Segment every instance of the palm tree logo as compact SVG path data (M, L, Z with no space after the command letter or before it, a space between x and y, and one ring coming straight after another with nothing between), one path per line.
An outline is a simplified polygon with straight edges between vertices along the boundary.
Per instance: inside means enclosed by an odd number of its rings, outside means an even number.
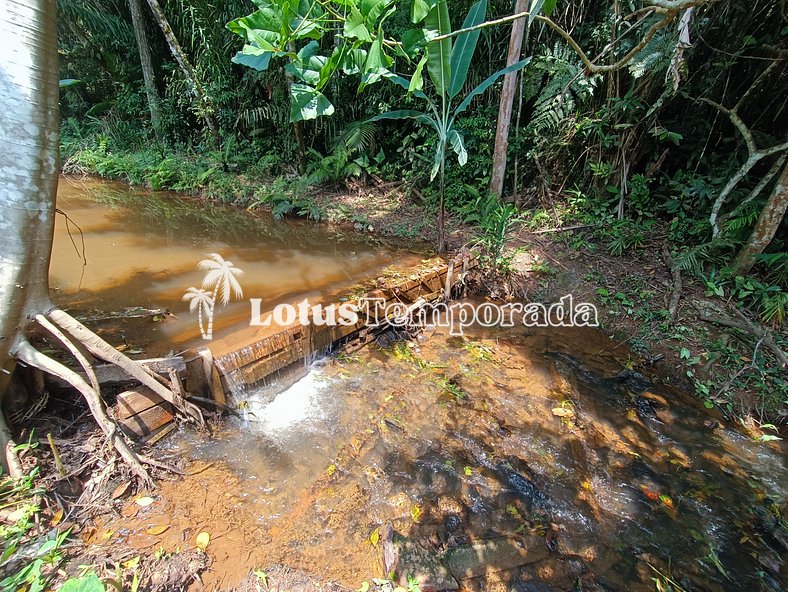
M196 310L198 314L198 323L202 337L207 340L212 339L212 334L215 306L218 301L224 307L230 302L231 294L237 299L243 298L243 291L237 278L243 276L243 271L217 253L208 254L208 258L199 262L196 268L206 271L201 288L189 287L181 300L189 302L189 308L192 313ZM204 312L208 319L207 330L204 325Z

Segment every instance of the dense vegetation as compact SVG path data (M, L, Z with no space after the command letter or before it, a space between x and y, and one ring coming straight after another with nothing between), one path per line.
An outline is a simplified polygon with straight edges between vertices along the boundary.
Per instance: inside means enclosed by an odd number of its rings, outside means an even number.
M560 236L574 248L616 257L646 251L666 260L675 273L694 278L708 295L730 300L773 329L782 327L788 304L788 267L783 220L786 207L786 17L780 0L677 0L582 2L526 0L511 2L350 0L291 3L285 0L206 2L198 0L129 1L62 0L58 3L62 86L62 145L65 171L96 173L158 188L190 191L248 206L266 204L278 215L340 218L313 197L317 189L404 180L405 196L442 220L443 207L483 229L481 241L505 269L509 260L499 256L516 219L531 229L585 226L583 231ZM784 405L786 386L778 366L764 365L755 388L777 393L771 409ZM631 298L631 292L600 287L599 297L614 304ZM531 12L517 21L525 30L519 52L513 19L491 23L514 12ZM676 314L658 306L650 318L666 327ZM510 93L511 124L502 112L499 97ZM504 161L493 153L504 126ZM715 389L714 382L695 384L703 397ZM477 29L459 36L455 30L469 26Z

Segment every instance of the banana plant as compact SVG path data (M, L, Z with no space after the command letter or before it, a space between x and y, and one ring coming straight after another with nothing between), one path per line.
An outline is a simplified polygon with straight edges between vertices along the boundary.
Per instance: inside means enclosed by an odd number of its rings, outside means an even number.
M368 121L411 119L430 126L438 137L431 173L430 182L439 176L439 206L437 230L438 237L437 246L439 254L446 251L444 222L445 214L444 202L446 154L449 147L456 155L461 166L467 162L468 156L463 136L455 127L458 116L467 109L474 98L483 93L503 75L523 68L530 62L528 58L495 72L468 93L455 105L464 86L480 33L479 29L458 35L452 45L450 18L446 0L412 0L411 19L415 24L424 21L424 29L406 33L402 40L402 50L407 54L416 53L420 47L426 46L426 50L417 65L409 81L402 77L391 75L386 77L425 102L427 106L426 111L410 110L399 110L387 112L373 117ZM463 30L484 23L488 0L480 0L472 5L462 25ZM423 72L425 65L436 97L432 98L425 93Z

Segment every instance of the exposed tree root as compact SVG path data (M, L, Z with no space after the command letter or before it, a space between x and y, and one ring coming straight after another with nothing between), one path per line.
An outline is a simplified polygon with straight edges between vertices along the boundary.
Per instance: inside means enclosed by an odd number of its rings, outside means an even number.
M0 447L4 451L5 468L10 476L14 478L21 478L24 474L19 457L16 451L16 444L6 423L4 414L0 411Z
M204 419L199 408L182 397L168 381L159 376L155 372L132 360L117 350L78 321L60 309L53 309L45 316L59 328L64 330L96 357L118 366L124 370L132 377L151 389L181 412L187 419L199 425L204 425Z
M16 444L6 421L4 414L0 408L0 451L2 451L2 465L4 470L13 478L19 478L23 476L23 471L19 457L16 451ZM6 367L0 366L0 393L6 393L10 384L13 369L15 366L15 360L9 359ZM0 403L2 403L2 398L0 395Z
M118 429L106 413L103 402L97 392L77 373L55 360L43 354L33 347L28 341L23 339L14 347L13 354L20 360L32 366L62 379L72 385L85 399L91 412L97 423L120 455L130 467L135 474L140 477L146 485L152 485L152 480L147 470L143 467L142 463ZM67 345L69 341L63 334L58 331L59 335L53 333L70 351L74 344Z

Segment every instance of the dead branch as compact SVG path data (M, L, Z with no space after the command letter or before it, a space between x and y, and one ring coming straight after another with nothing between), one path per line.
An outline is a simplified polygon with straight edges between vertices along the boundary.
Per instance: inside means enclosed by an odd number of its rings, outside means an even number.
M712 302L694 300L691 303L698 313L701 320L707 322L721 325L739 330L752 335L759 339L763 339L763 344L773 353L781 367L785 368L788 367L788 357L785 353L774 340L768 330L755 323L748 318L740 311L734 308L734 311L740 319L735 319L726 315L716 307Z
M532 232L531 234L539 235L541 234L556 233L576 230L596 227L596 224L582 224L570 226L545 229Z
M151 370L129 358L117 350L81 323L60 309L54 309L46 315L58 328L62 329L87 348L90 353L99 358L116 365L170 403L184 415L187 419L200 425L204 425L204 419L198 407L184 399L175 392L175 387Z
M742 100L748 95L749 90L733 109L729 109L707 98L700 98L699 100L708 104L727 116L743 137L748 151L748 158L734 174L720 192L713 205L709 220L712 228L714 238L718 237L720 230L720 224L719 215L722 207L730 194L738 184L761 159L788 150L788 141L764 149L759 148L751 131L739 116L738 111L742 104ZM777 62L773 62L756 81L753 87L757 85L766 73L770 72L772 68Z
M147 485L152 485L152 479L138 458L116 426L107 415L102 401L94 389L77 373L55 360L41 353L25 340L20 340L13 352L17 359L45 372L59 377L68 382L84 397L95 420L115 449L127 463L135 474Z
M663 261L671 274L673 282L673 288L669 306L670 318L671 322L675 322L682 290L683 284L681 273L679 268L672 257L669 249L667 245L663 243L662 250Z

